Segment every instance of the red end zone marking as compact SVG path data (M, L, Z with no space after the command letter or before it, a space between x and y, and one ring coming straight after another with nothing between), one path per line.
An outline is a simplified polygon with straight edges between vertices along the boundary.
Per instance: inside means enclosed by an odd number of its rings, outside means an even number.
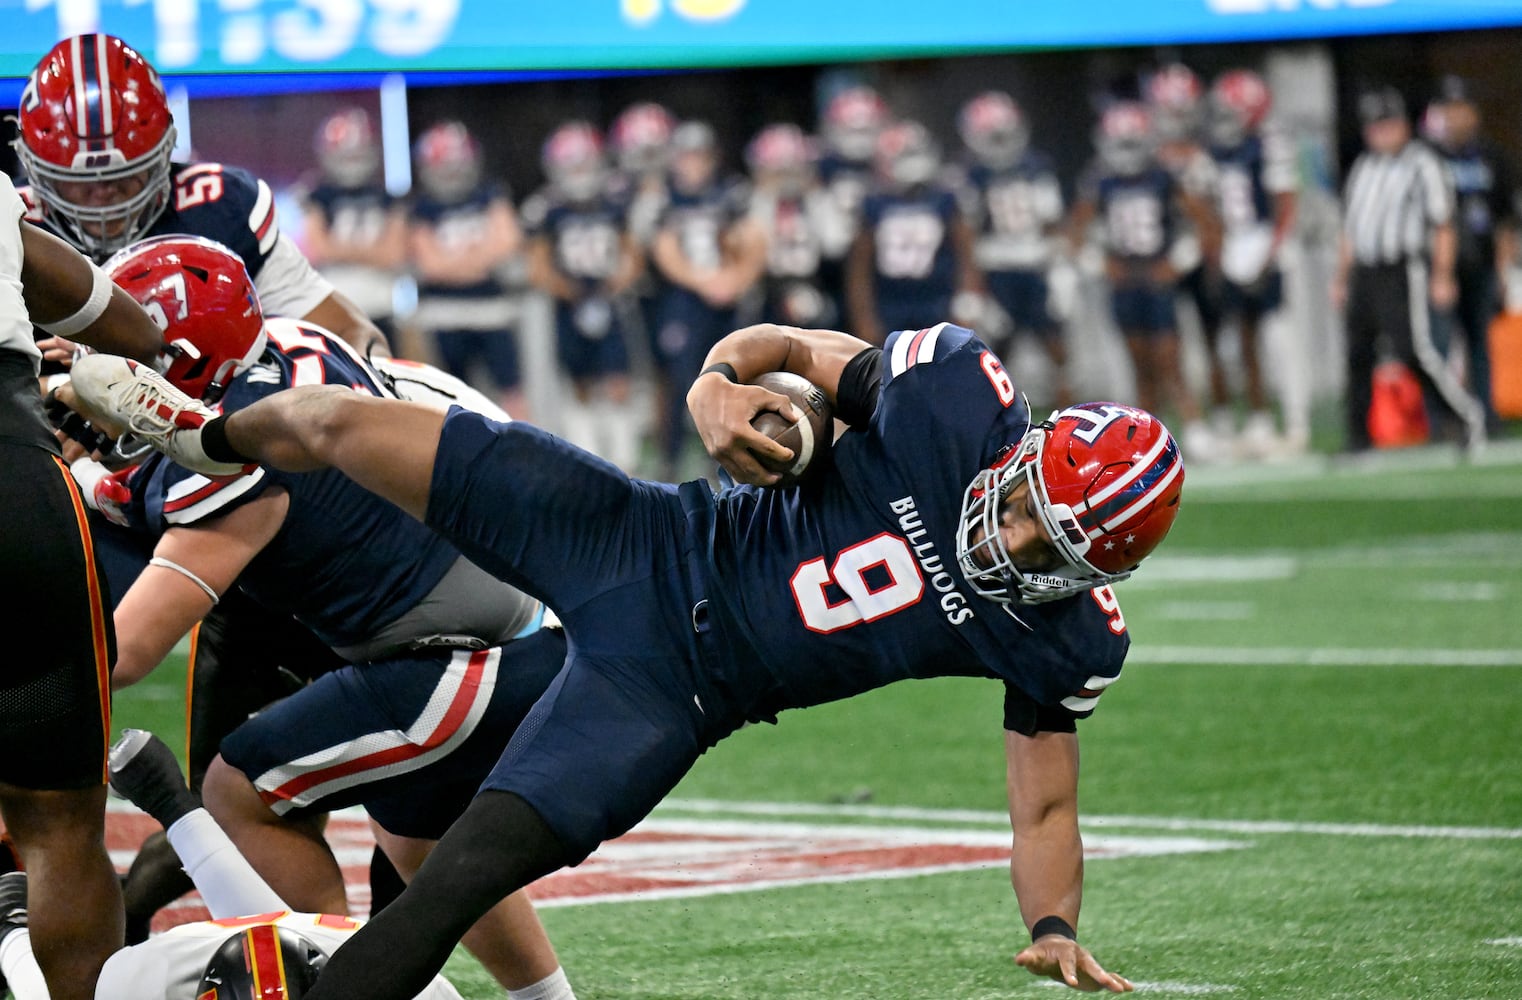
M607 844L580 866L547 876L531 887L530 894L540 906L559 906L640 898L645 900L739 892L792 885L902 877L968 869L1005 867L1009 857L1009 833L998 829L959 829L889 826L823 825L794 822L658 818ZM356 811L331 816L326 833L343 870L354 915L369 913L368 865L374 842L367 823ZM1128 838L1090 835L1085 842L1089 859L1246 846L1245 842L1208 841L1179 837ZM108 817L107 842L118 868L125 871L143 838L157 826L139 812L113 811ZM199 897L193 895L157 914L154 930L208 917Z

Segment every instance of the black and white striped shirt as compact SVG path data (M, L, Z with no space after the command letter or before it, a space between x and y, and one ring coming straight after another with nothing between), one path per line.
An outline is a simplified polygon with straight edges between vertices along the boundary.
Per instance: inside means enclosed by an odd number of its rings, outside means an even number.
M1425 144L1410 140L1393 156L1366 151L1355 161L1346 183L1344 229L1356 263L1366 265L1399 263L1428 256L1431 228L1453 221L1454 201L1451 179L1440 157Z

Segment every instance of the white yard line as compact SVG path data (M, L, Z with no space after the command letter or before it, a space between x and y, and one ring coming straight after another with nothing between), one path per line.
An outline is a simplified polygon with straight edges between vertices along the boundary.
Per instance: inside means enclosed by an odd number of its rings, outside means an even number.
M1522 648L1473 649L1262 647L1160 645L1140 644L1127 653L1128 664L1178 664L1235 666L1252 665L1353 667L1376 666L1427 666L1485 668L1522 666Z
M1130 828L1181 831L1193 830L1251 835L1274 834L1308 834L1342 836L1453 839L1522 839L1522 828L1473 827L1199 819L1191 818L1111 815L1084 817L1083 824L1092 828ZM950 823L1009 824L1007 812L991 810L939 809L907 806L888 806L669 798L657 809L660 814L671 812L766 816L826 816Z

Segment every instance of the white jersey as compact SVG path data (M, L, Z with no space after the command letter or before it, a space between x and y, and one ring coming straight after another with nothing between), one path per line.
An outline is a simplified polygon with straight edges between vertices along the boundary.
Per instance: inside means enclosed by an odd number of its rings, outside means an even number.
M106 961L98 981L95 1000L194 1000L205 968L223 942L240 929L259 924L271 924L298 932L331 957L362 925L361 921L345 916L287 911L232 919L201 921L178 926L145 942L118 951ZM453 985L437 975L415 1000L463 1000Z
M458 405L501 422L508 422L510 418L506 411L480 392L458 378L432 366L404 359L388 357L377 357L370 360L371 367L390 379L389 388L401 399L430 405L444 410L453 405Z
M0 172L0 350L15 352L32 360L34 373L40 364L41 356L36 346L23 295L22 277L23 251L20 226L27 209L8 176Z

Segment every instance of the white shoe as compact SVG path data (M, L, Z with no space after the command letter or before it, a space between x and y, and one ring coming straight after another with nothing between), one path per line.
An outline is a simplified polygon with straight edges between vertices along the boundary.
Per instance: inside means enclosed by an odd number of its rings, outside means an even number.
M257 465L216 461L208 457L202 447L200 429L207 421L217 416L215 410L183 393L150 366L125 358L106 354L90 354L76 361L71 371L71 381L75 394L87 407L108 417L186 469L214 477L234 477L251 471Z
M1240 439L1240 447L1245 457L1261 459L1270 457L1281 450L1281 443L1275 427L1272 415L1265 411L1253 411L1245 421Z
M1185 459L1200 464L1209 464L1219 461L1224 457L1221 453L1220 445L1208 424L1203 421L1194 421L1184 427L1180 443Z

